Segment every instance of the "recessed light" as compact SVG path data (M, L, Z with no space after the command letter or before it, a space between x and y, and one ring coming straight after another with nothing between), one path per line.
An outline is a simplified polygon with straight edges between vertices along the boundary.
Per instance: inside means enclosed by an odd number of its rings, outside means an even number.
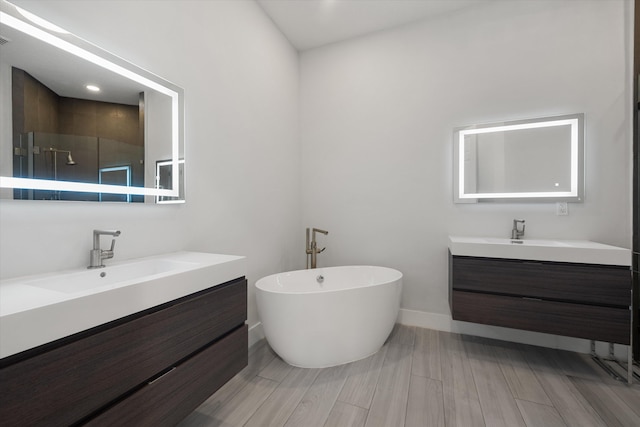
M99 92L100 90L100 88L98 86L89 84L87 86L86 84L86 89L93 92Z

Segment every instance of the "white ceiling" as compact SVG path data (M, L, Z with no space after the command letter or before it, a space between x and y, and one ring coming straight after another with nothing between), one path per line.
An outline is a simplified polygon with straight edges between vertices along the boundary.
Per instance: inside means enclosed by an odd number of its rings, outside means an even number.
M386 29L452 12L456 10L491 0L256 0L297 50L304 50Z

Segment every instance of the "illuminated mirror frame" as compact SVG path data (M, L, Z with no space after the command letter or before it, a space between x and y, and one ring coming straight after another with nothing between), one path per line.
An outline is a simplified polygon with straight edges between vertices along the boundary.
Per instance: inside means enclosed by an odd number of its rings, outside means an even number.
M156 196L155 203L160 204L172 204L185 203L184 193L177 198L167 198L159 196ZM171 165L173 164L171 160L165 161L156 161L156 170L155 174L156 188L160 188L161 174L161 167ZM184 166L184 159L180 159L179 164ZM174 180L172 176L172 184L176 183L175 182L175 178ZM180 187L184 188L184 181ZM184 179L184 176L181 178ZM184 172L184 168L182 171ZM180 176L178 180L180 180Z
M482 201L505 202L523 201L532 202L564 201L569 202L582 202L584 197L584 114L569 115L517 121L461 127L454 130L454 203L473 203ZM465 164L464 151L465 136L498 132L507 132L517 130L541 128L570 125L571 142L570 166L570 191L513 192L509 193L479 193L465 192Z
M1 0L0 17L0 23L6 25L60 49L150 88L170 97L172 106L171 132L172 148L171 163L174 170L178 170L180 159L180 148L183 144L184 108L184 96L183 89L82 39L67 33L57 34L51 33L26 22L15 6L7 1ZM134 187L65 181L58 181L0 176L0 188L9 188L119 194L173 197L179 197L179 174L175 173L173 177L173 189L160 189L153 187Z

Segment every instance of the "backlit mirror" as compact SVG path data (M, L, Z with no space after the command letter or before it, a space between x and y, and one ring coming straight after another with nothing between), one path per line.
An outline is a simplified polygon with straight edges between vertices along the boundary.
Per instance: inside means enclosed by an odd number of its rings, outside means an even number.
M0 154L0 185L2 198L37 200L66 200L132 202L184 201L184 187L180 179L184 169L183 110L183 89L57 27L41 21L4 0L0 0ZM158 176L157 162L162 162L162 178Z
M171 188L173 181L173 169L171 160L156 161L156 177L157 181L156 184L157 188ZM155 202L161 204L180 203L184 201L184 197L179 197L157 196ZM179 183L179 194L184 195L184 160L180 158L178 171L179 177L178 179Z
M571 115L461 127L454 130L454 201L458 203L485 201L562 201L579 202L583 200L584 176L583 147L584 143L584 114Z

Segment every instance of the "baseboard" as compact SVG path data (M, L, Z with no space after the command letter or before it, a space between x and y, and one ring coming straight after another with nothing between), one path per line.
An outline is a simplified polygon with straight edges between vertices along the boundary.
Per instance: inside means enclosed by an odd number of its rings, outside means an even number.
M258 322L253 325L249 326L248 335L248 348L252 347L263 339L265 338L263 327L261 322Z
M398 323L430 329L489 338L538 346L584 353L590 353L590 344L588 340L507 328L457 321L453 320L450 315L441 314L405 309L401 309L398 318ZM615 354L622 359L626 359L628 346L615 345ZM608 343L597 343L597 353L603 355L608 355Z

